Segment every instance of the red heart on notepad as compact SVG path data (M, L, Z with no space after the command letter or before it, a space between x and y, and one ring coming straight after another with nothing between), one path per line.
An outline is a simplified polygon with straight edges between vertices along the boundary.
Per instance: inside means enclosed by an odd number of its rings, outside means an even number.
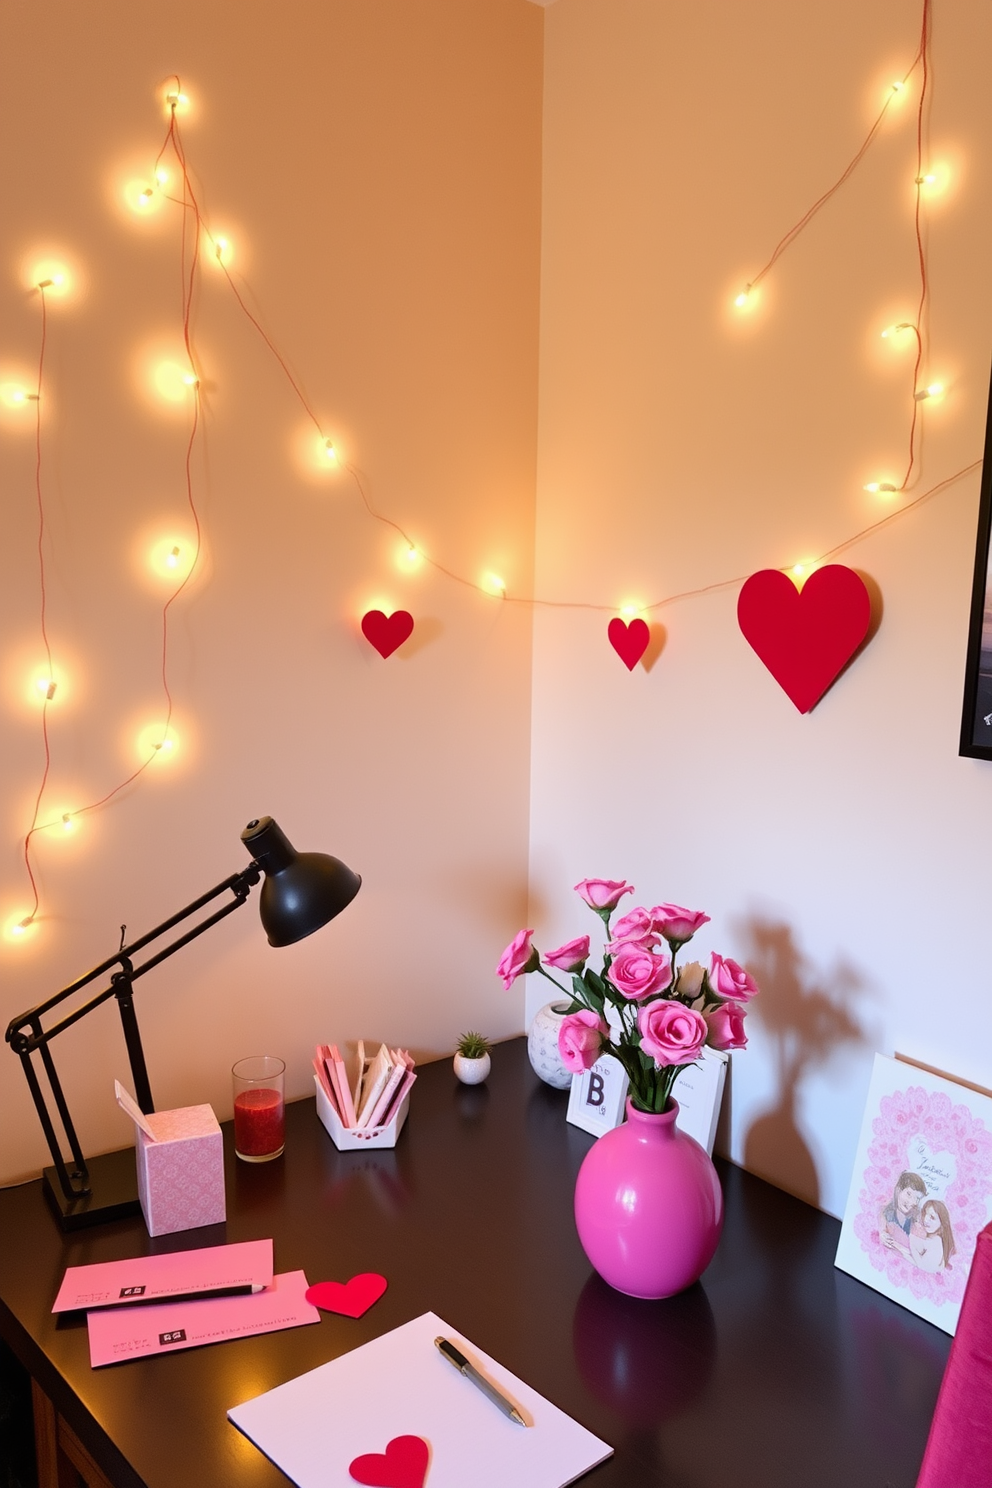
M650 629L646 622L639 617L634 619L628 625L622 618L616 617L609 622L608 637L611 645L629 670L631 671L644 654L650 642Z
M414 628L413 617L406 610L398 610L387 616L381 610L371 610L364 615L361 624L362 631L366 638L385 660L404 643L412 633Z
M332 1312L356 1319L361 1317L383 1294L387 1287L387 1278L377 1273L361 1273L353 1277L346 1283L331 1281L318 1282L309 1287L305 1295L307 1302L325 1311Z
M426 1478L429 1459L429 1444L418 1436L407 1435L395 1438L388 1443L384 1454L373 1453L360 1456L353 1460L349 1467L349 1474L356 1481L371 1488L422 1488Z
M815 570L800 590L780 570L764 570L752 575L743 585L738 600L738 621L745 638L801 713L808 713L839 675L866 638L871 620L871 601L865 583L855 571L837 563Z

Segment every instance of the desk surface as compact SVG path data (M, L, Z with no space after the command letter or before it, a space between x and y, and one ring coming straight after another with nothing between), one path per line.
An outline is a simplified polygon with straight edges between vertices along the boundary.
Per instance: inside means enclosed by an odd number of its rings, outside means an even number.
M523 1040L497 1046L486 1087L458 1087L447 1060L421 1069L406 1128L392 1153L337 1153L308 1100L289 1107L285 1157L267 1166L237 1163L226 1126L228 1224L151 1241L138 1218L62 1237L35 1183L0 1193L0 1331L114 1483L129 1488L286 1488L287 1479L226 1421L226 1409L431 1309L617 1449L615 1457L581 1481L600 1488L913 1488L949 1344L947 1336L832 1267L839 1223L728 1163L718 1163L728 1208L719 1252L699 1285L666 1302L637 1302L614 1293L592 1273L573 1230L572 1196L575 1174L592 1138L565 1123L565 1095L542 1086L527 1065ZM321 1324L92 1372L84 1320L54 1321L49 1310L65 1266L170 1249L273 1236L277 1270L304 1268L311 1282L377 1269L390 1280L385 1297L359 1322L323 1314Z

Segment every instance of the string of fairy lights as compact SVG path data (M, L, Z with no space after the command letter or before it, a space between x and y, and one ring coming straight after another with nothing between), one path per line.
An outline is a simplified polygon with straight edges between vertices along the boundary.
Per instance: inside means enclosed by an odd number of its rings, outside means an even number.
M43 476L45 385L45 361L49 335L49 300L71 292L71 273L65 264L46 262L37 265L33 282L41 314L35 387L0 386L0 399L10 408L34 409L39 626L46 671L34 683L40 696L43 764L30 821L23 840L23 861L33 900L29 912L18 911L6 924L6 938L22 939L41 918L41 901L33 860L35 836L53 829L72 830L80 818L105 806L141 776L155 760L175 747L172 694L169 681L169 624L171 611L201 565L202 525L194 494L193 459L203 426L201 378L191 325L194 296L204 255L219 268L236 303L280 369L313 431L313 461L345 471L368 518L393 530L403 544L403 560L412 565L424 562L448 580L500 601L544 608L590 610L625 619L650 614L683 600L741 585L749 574L723 579L632 607L577 600L550 600L508 593L504 578L492 572L476 578L452 569L423 549L399 522L372 506L362 471L341 454L292 371L290 363L253 310L232 271L234 249L228 237L212 230L203 213L187 160L179 119L193 106L178 77L171 78L161 92L168 127L147 179L129 182L124 194L135 213L152 212L167 204L178 209L183 363L163 363L155 373L160 395L189 406L183 467L186 504L193 537L186 546L171 540L159 545L156 561L161 573L176 578L161 608L159 673L164 707L164 721L150 730L138 767L98 798L43 819L52 766L49 713L60 686L48 626L47 534ZM915 316L886 327L880 335L895 347L910 339L915 346L911 388L907 462L901 478L886 474L865 482L864 491L893 499L909 492L918 478L918 441L923 406L944 396L944 386L936 381L921 384L921 372L928 359L926 312L930 292L922 217L926 193L938 180L926 159L924 123L931 77L930 42L932 0L923 0L919 47L907 71L892 83L863 143L837 179L780 239L769 257L733 299L736 312L750 314L760 301L761 285L783 255L850 178L867 153L891 107L919 69L921 81L916 110L916 151L914 228L919 284ZM814 560L785 569L798 580L947 489L981 465L978 459L872 522Z

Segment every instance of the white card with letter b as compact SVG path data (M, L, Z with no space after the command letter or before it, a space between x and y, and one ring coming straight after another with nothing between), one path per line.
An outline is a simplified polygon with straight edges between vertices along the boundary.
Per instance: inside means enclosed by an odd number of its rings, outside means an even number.
M628 1078L621 1064L612 1055L603 1055L587 1070L572 1077L566 1120L598 1137L619 1125L624 1118Z

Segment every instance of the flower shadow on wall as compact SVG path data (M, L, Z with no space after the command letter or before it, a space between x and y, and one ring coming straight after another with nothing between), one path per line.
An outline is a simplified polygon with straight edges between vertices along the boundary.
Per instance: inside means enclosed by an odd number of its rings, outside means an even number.
M817 1207L820 1199L819 1179L814 1161L795 1119L797 1094L805 1073L823 1066L844 1046L871 1042L869 1033L852 1009L863 1009L868 986L851 966L839 962L825 978L815 972L797 947L789 925L754 918L735 926L746 953L743 960L763 991L753 1011L770 1036L777 1073L778 1097L776 1104L753 1121L745 1140L744 1167Z

